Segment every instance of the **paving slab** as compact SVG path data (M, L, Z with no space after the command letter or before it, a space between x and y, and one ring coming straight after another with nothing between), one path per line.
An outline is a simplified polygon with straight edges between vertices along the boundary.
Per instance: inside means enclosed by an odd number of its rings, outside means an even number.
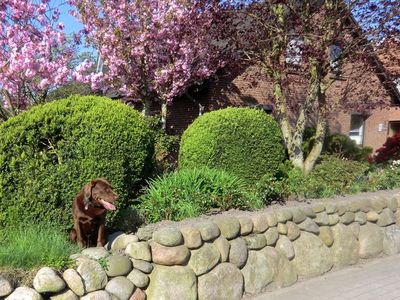
M245 296L244 299L249 300L391 300L400 299L400 255L379 258L353 266L338 270L332 271L322 276L298 282L292 286L273 291L267 292L253 297Z

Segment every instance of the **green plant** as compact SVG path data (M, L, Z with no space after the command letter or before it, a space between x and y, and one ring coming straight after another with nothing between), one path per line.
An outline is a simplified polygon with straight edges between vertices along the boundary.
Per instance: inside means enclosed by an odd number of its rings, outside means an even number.
M159 116L150 116L145 119L152 130L154 142L154 172L153 176L156 176L171 172L172 172L176 169L179 147L179 143L180 137L176 136L168 135L162 127L161 120Z
M340 134L335 134L328 136L325 142L323 153L329 155L335 155L341 158L345 158L350 160L363 161L367 160L369 155L372 153L372 148L368 147L363 147L358 145L346 135Z
M367 162L361 162L349 160L332 155L326 155L321 157L321 161L316 165L313 171L305 180L304 186L306 190L305 193L307 197L317 198L350 193L354 183L361 180L367 173L369 166Z
M11 228L10 227L3 231L4 235L0 242L0 267L9 267L27 269L43 266L48 266L60 269L68 266L73 262L68 258L71 254L79 252L79 248L68 241L66 236L55 229L42 225L28 224L30 225L21 225L17 227Z
M56 101L39 106L8 120L0 125L0 207L0 226L12 226L21 223L35 223L39 221L64 230L70 228L72 220L71 215L71 204L76 194L84 184L97 177L107 177L120 197L117 203L119 207L127 206L130 199L134 199L140 183L149 170L153 147L151 133L142 116L137 112L123 104L103 97L89 96L84 97L74 96L67 99ZM108 214L110 222L114 219L114 214Z
M227 108L207 113L195 120L187 129L182 136L179 155L179 168L192 168L205 166L222 169L238 176L247 182L252 184L259 180L263 175L268 173L274 175L278 172L279 167L285 157L285 153L283 145L282 136L278 125L274 119L260 110L247 108Z
M139 207L148 222L156 222L162 220L179 220L190 217L196 217L207 212L225 210L232 208L241 208L250 209L259 207L263 204L255 195L247 191L245 183L237 177L222 170L211 169L204 167L199 169L185 169L178 172L168 174L150 181L149 186L145 194L140 197L140 202Z

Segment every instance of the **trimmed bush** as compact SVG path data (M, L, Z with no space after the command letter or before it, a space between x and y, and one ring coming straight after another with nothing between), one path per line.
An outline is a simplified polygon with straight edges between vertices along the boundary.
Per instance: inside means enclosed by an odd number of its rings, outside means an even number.
M358 145L352 140L348 136L341 134L332 134L326 139L323 152L329 155L335 155L341 158L345 158L351 160L362 161L366 161L372 153L372 148L368 147L363 147Z
M246 108L227 108L207 113L195 120L187 129L182 136L179 157L179 168L192 168L206 166L213 168L223 169L242 178L248 183L254 183L260 179L264 174L270 174L274 175L278 172L280 164L284 161L285 155L281 133L277 123L273 118L261 110Z
M374 158L376 162L381 163L385 163L391 160L399 160L400 158L400 131L393 136L392 137L388 137L383 146L380 148L376 150L376 153Z
M209 169L205 167L198 169L187 169L165 175L149 182L149 187L143 196L140 197L141 202L139 207L148 222L155 222L163 220L172 220L177 221L191 217L196 217L211 211L216 212L233 208L251 209L260 207L263 203L257 199L256 196L248 192L245 184L241 179L222 170Z
M146 164L152 156L152 140L150 131L141 115L124 104L102 97L90 96L82 97L74 96L69 98L34 107L28 111L8 120L0 125L0 226L42 222L64 229L70 228L72 222L71 207L73 199L82 186L96 177L104 177L109 180L120 197L117 203L118 207L124 207L133 198L146 171ZM111 222L114 215L109 213Z

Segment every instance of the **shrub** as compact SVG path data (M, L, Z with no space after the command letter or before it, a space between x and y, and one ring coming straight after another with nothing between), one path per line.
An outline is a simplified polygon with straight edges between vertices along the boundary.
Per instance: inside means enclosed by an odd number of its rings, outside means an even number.
M363 178L368 170L369 167L367 162L360 162L348 160L331 155L326 155L321 157L320 163L316 165L313 171L305 180L305 191L306 197L318 198L344 194L351 192L353 184Z
M329 155L336 155L341 158L345 158L350 160L363 161L367 160L369 155L372 153L372 148L368 147L363 147L359 146L352 140L348 136L341 134L332 134L326 139L323 152Z
M81 97L75 96L67 99L52 102L41 106L37 106L28 111L8 120L0 125L0 204L2 208L0 214L0 226L20 224L20 222L33 223L40 221L65 229L71 226L71 204L77 192L88 182L96 177L107 177L120 197L118 202L120 207L126 205L128 200L134 198L136 191L147 170L145 166L151 156L152 142L150 131L141 115L124 104L105 98L93 96ZM109 214L111 222L114 214Z
M149 182L149 187L144 195L140 197L140 209L145 216L148 222L156 222L162 220L173 220L177 221L189 217L196 217L207 212L225 210L232 208L242 208L249 209L259 207L262 205L253 194L246 192L246 187L243 181L237 177L221 170L210 169L205 167L198 169L187 169L165 175Z
M159 116L152 116L146 118L147 123L152 130L154 142L154 172L153 176L161 175L167 173L172 172L176 169L179 147L179 136L168 135L165 131L161 126L161 120Z
M400 158L400 131L393 136L392 137L388 137L386 141L382 147L376 150L375 161L379 163L383 163L388 161L391 160L399 160Z
M261 110L245 108L228 108L207 113L195 120L184 133L181 140L179 159L179 168L190 168L206 166L225 170L240 177L249 183L254 183L267 173L275 175L285 157L285 153L283 145L281 133L277 123L271 117Z
M5 235L0 242L0 267L9 267L27 269L43 266L53 267L60 269L67 266L71 263L69 257L71 254L79 252L78 246L70 243L67 239L67 237L56 230L47 226L30 224L29 226L19 226L5 230Z

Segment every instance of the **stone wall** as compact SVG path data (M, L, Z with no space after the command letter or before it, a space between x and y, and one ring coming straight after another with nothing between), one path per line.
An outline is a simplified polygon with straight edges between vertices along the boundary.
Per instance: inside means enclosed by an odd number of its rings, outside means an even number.
M400 191L390 191L295 205L270 208L260 212L232 212L205 219L193 220L141 229L134 235L121 234L106 246L109 250L101 248L89 248L74 256L78 268L66 270L61 274L49 268L40 269L33 282L34 289L19 287L6 299L39 299L43 296L52 299L139 299L230 299L241 299L244 294L256 294L269 289L285 287L293 284L300 278L309 278L323 274L334 268L355 264L361 260L376 257L383 254L392 255L400 252Z

